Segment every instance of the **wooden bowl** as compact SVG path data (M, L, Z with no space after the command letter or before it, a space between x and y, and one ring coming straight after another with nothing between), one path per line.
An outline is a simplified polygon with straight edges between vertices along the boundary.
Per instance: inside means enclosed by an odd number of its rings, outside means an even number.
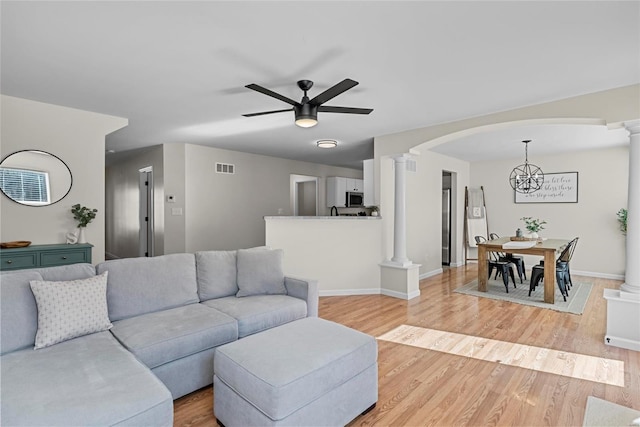
M9 242L6 242L0 243L0 248L8 249L9 248L17 248L28 247L31 243L31 241L13 241Z

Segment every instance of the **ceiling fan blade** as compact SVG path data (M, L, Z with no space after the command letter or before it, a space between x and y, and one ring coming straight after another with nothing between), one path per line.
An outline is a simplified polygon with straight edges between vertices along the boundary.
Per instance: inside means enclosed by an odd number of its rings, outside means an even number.
M352 114L370 114L374 109L358 108L349 107L325 106L319 106L318 109L319 112L343 113Z
M272 91L256 84L250 84L245 86L245 87L256 91L272 97L280 100L294 106L299 105L299 103L289 98Z
M315 97L309 101L309 104L316 105L320 105L348 90L359 84L360 83L350 79L346 79L341 82L328 89Z
M278 113L282 112L293 111L292 107L291 109L286 109L270 111L262 112L255 113L243 114L244 117L251 117L269 114Z

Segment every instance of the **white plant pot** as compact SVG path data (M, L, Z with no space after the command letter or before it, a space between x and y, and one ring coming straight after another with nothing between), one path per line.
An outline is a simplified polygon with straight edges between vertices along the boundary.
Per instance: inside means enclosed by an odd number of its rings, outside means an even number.
M87 243L85 235L85 227L78 227L78 234L77 243L82 244Z

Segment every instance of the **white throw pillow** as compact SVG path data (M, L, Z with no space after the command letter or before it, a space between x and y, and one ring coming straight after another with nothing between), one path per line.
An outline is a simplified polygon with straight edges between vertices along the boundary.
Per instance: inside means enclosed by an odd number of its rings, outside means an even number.
M112 325L109 319L106 296L107 282L107 271L102 274L85 279L69 281L44 281L36 280L30 281L30 286L35 297L38 310L38 327L35 340L35 349L41 349L67 340L85 335L110 329Z

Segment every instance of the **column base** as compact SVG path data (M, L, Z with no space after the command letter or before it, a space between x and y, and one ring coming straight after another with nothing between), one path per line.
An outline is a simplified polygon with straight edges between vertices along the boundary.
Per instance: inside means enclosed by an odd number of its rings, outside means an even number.
M604 340L605 344L636 351L640 351L640 297L636 294L613 289L605 289L603 297L607 300L607 317L606 334Z
M419 284L419 270L420 264L414 264L409 261L409 265L401 265L392 261L386 261L380 264L381 270L381 294L406 300L412 299L420 295Z

